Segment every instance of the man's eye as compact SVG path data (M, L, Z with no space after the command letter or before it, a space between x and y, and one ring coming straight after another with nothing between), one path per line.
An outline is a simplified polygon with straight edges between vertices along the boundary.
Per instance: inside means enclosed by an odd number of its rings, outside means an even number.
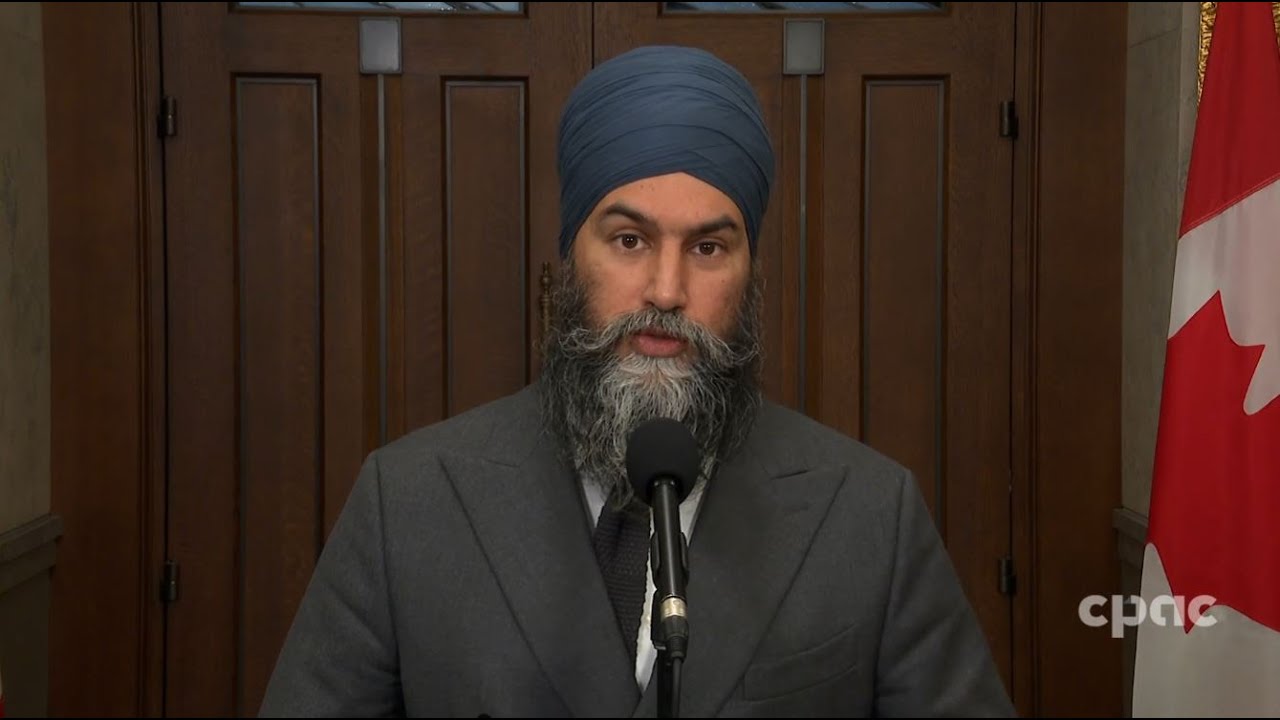
M720 248L719 244L712 242L700 242L696 248L698 253L704 256L711 256L717 253Z
M632 234L627 234L618 237L616 240L623 249L631 250L637 248L641 242L639 236Z

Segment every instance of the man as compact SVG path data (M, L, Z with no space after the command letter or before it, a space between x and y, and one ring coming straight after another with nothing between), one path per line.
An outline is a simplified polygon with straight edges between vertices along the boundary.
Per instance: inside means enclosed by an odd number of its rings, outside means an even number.
M704 51L667 47L636 50L599 66L575 90L561 119L560 142L563 265L542 377L533 387L406 437L371 455L322 554L267 691L262 714L653 716L657 710L649 616L653 586L646 555L651 519L626 482L625 455L629 431L653 416L676 418L689 426L702 455L701 473L680 514L689 543L689 646L680 693L683 715L1009 715L1012 710L982 634L911 476L904 469L853 440L762 399L756 384L760 356L756 246L775 167L768 134L753 91L740 73Z

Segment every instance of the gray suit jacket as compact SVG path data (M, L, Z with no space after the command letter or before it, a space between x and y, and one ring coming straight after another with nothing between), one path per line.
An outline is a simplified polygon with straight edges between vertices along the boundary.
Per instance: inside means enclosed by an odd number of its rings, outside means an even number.
M370 455L319 561L267 689L261 715L652 716L656 713L656 677L641 696L593 554L580 484L559 460L538 416L537 386L405 437ZM866 716L1011 715L1013 711L983 635L909 473L861 444L779 406L766 403L743 450L712 479L689 547L688 601L691 633L681 695L681 714L688 716Z

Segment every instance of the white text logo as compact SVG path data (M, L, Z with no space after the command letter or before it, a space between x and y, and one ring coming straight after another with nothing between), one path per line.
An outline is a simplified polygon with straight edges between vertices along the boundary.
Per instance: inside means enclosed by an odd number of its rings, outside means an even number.
M1216 602L1216 598L1208 595L1199 595L1189 601L1183 596L1157 596L1148 603L1142 597L1117 595L1111 596L1089 595L1080 602L1078 612L1081 622L1091 627L1099 627L1110 623L1112 637L1117 639L1123 636L1125 626L1136 627L1146 620L1160 626L1184 626L1186 617L1197 627L1209 627L1217 623L1216 618L1205 616L1205 611ZM1109 611L1104 607L1110 605Z

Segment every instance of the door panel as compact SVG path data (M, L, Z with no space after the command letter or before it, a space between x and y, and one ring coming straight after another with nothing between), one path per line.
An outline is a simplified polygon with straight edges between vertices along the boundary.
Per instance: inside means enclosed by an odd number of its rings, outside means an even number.
M558 109L589 65L590 6L529 5L527 15L401 15L403 75L378 77L359 74L359 17L354 14L239 10L227 4L172 3L161 6L165 92L179 101L178 133L166 143L170 429L168 549L181 568L182 598L168 608L166 711L171 714L255 715L278 652L327 535L369 450L412 429L450 416L523 387L535 366L541 265L556 258L554 131Z
M1000 136L999 106L1013 94L1015 6L997 3L955 3L942 14L881 18L879 23L842 21L829 24L825 140L835 152L827 157L824 259L827 273L859 279L862 292L857 304L844 301L824 304L822 374L828 384L818 416L899 458L916 473L1008 685L1012 676L1011 602L996 582L999 559L1010 553L1010 352L1012 142ZM882 358L879 340L900 347L904 336L917 339L909 354ZM852 362L845 348L857 348L862 363ZM898 326L885 325L887 313Z
M320 249L317 115L317 84L313 79L240 78L236 86L238 154L237 163L239 322L241 488L240 612L244 693L247 698L260 698L275 656L271 648L244 638L280 638L287 632L297 600L305 589L321 542L324 492L315 482L321 477L322 399L319 394L322 363L321 340Z
M368 381L361 352L363 303L369 290L362 279L359 189L346 180L361 174L356 76L339 62L355 53L354 33L342 31L339 18L316 18L314 44L284 63L280 46L296 44L280 18L229 13L226 5L179 4L162 6L166 90L181 106L179 132L166 146L166 199L168 215L170 472L168 554L182 566L182 597L168 611L166 709L170 714L255 713L281 639L312 570L321 539L334 520L364 452L361 408Z
M913 469L927 503L939 518L942 497L938 433L941 424L939 355L942 329L941 298L943 221L941 203L945 85L941 79L913 81L875 80L865 88L866 118L865 140L863 258L865 271L862 283L861 392L863 399L859 421L863 439L873 446Z
M451 81L445 84L445 111L446 186L448 227L446 233L448 338L446 363L451 375L445 385L451 392L444 408L448 416L523 387L527 380L528 336L525 269L524 146L524 83ZM504 312L488 314L478 323L477 309L501 308ZM466 362L478 358L487 358L487 363Z

